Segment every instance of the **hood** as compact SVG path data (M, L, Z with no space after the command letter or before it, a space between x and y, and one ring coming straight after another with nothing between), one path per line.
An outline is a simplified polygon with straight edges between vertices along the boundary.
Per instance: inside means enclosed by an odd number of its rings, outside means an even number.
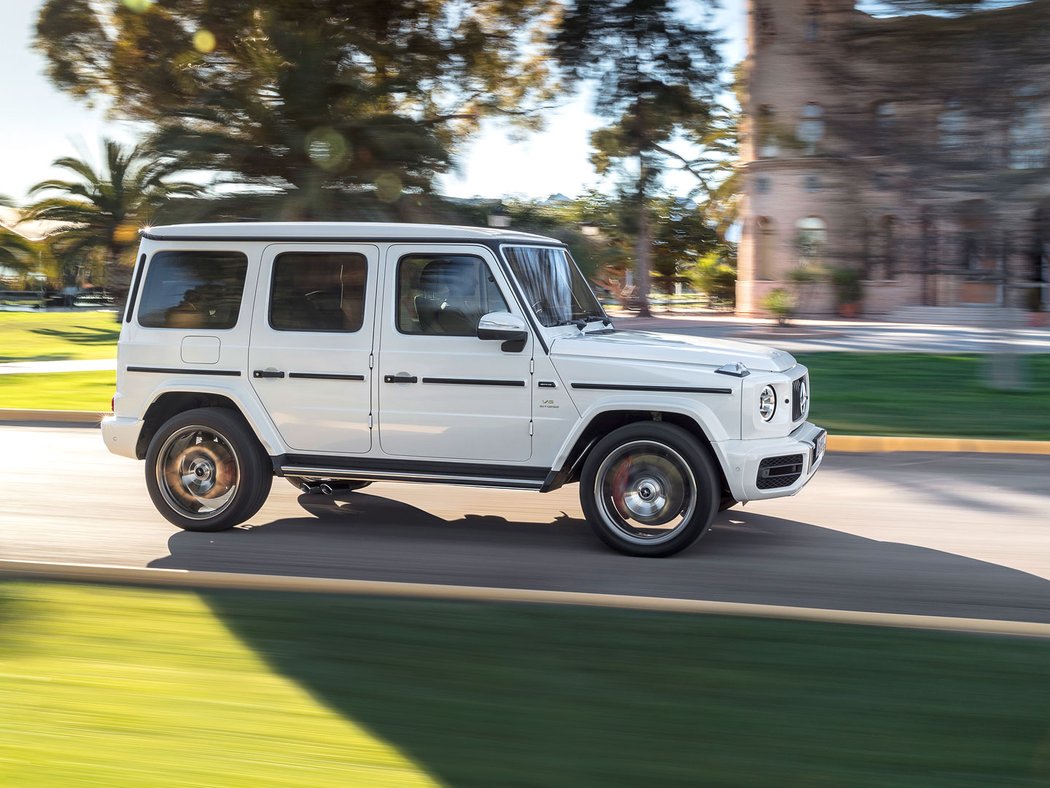
M716 368L728 363L741 362L754 371L783 372L794 366L796 362L790 354L762 345L747 342L639 331L618 330L610 333L584 333L556 338L551 347L551 353L556 356L625 359L641 361L696 364Z

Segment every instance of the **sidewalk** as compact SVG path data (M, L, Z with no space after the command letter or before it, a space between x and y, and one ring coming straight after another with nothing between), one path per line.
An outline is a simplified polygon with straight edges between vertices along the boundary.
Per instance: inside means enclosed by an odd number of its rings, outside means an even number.
M869 321L801 319L779 328L773 320L720 315L664 314L648 318L613 314L616 328L755 342L770 345L792 353L815 352L987 353L1003 353L1050 354L1050 327L1028 327L1009 330L970 326L893 323Z

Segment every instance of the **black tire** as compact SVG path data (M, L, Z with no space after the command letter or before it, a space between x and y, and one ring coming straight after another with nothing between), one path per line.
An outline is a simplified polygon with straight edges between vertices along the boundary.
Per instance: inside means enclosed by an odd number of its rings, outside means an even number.
M587 520L598 537L615 550L632 556L657 557L672 555L691 545L707 530L717 511L721 498L719 479L711 454L695 437L680 427L662 422L637 422L615 430L597 443L584 462L580 485L581 503Z
M285 476L284 478L298 490L304 482L320 484L320 483L329 480L319 477ZM345 481L339 480L337 483L349 491L356 491L364 488L373 483L370 481Z
M145 472L147 489L156 508L168 521L185 530L211 532L229 529L253 516L263 505L272 486L273 470L271 461L239 412L221 408L200 408L177 415L165 423L152 438L146 455Z

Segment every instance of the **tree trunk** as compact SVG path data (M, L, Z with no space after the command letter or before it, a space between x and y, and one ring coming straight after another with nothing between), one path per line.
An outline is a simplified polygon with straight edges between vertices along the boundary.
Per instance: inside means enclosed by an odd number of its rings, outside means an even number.
M638 229L635 248L636 268L636 296L638 303L638 317L651 317L649 298L650 291L651 247L650 228L644 194L643 190L638 197Z

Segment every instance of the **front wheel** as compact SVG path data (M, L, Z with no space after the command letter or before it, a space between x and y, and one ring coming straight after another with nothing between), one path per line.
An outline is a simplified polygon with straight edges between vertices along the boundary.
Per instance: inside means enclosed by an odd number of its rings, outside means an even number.
M713 460L697 439L682 428L661 422L639 422L614 430L596 445L585 462L581 478L580 495L585 516L600 539L612 548L629 555L655 557L671 555L689 546L705 532L717 511L722 496Z
M230 528L252 517L263 505L272 485L273 471L267 455L239 413L224 408L200 408L177 415L164 424L152 438L146 456L146 483L149 494L159 512L170 522L184 529L194 531L218 531Z

